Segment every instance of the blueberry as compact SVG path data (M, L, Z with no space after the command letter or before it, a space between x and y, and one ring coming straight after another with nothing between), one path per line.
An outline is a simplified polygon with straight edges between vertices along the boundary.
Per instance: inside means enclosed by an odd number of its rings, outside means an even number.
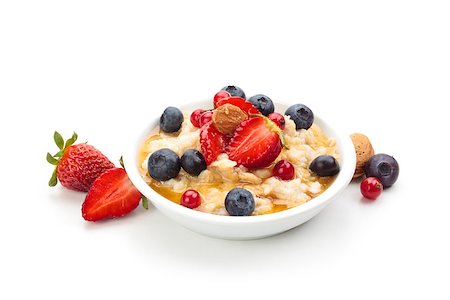
M240 97L244 99L246 99L246 96L243 90L240 88L236 86L229 85L229 86L224 87L220 90L224 90L228 92L231 96Z
M314 115L310 108L305 105L301 104L296 104L291 106L286 110L285 115L288 115L294 121L297 130L302 129L309 129L313 123L314 121Z
M230 216L250 216L253 212L255 208L255 202L252 194L248 190L241 188L233 188L227 195L225 199L225 207Z
M156 180L161 181L165 181L174 178L178 175L181 168L180 158L178 156L175 152L166 148L158 150L151 154L148 160L148 171L150 176Z
M272 113L273 113L275 109L272 100L267 96L262 94L258 94L258 95L253 96L248 99L248 102L252 103L263 115L267 116Z
M184 119L182 112L178 108L174 107L167 107L164 111L160 118L160 126L161 130L167 133L172 133L176 132L180 129Z
M181 160L181 165L184 170L188 173L193 176L198 176L207 167L205 159L201 152L193 149L189 149L182 155Z
M339 173L340 169L339 163L337 161L333 156L327 155L321 155L314 159L311 163L309 167L310 170L315 173L319 176L324 177L329 176L333 176Z
M397 161L393 157L386 154L377 154L372 156L366 164L364 169L366 177L375 177L379 179L382 183L383 187L387 188L391 186L395 183L398 178L399 174L399 166Z

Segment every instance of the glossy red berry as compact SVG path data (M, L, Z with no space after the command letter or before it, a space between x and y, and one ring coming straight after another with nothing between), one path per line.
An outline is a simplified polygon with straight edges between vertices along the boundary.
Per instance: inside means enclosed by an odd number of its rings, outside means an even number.
M199 122L198 122L200 127L201 127L206 124L212 121L212 117L213 113L212 111L207 111L202 114L201 114L199 118Z
M278 113L275 112L270 114L269 113L268 118L271 120L276 124L277 124L278 127L283 130L285 127L285 121L284 116Z
M383 190L383 186L380 180L374 177L368 177L361 182L360 189L361 192L364 197L370 200L374 200L380 195Z
M295 174L295 169L293 165L289 161L285 160L281 160L274 166L273 171L273 176L277 177L283 180L290 180L294 178Z
M193 190L187 190L182 194L181 201L181 205L191 209L198 207L201 203L201 197L199 193L197 191Z
M231 94L224 90L220 90L222 91L217 92L214 97L213 104L214 102L214 108L217 108L217 104L220 100L228 98L232 97L231 96Z
M201 109L198 109L193 111L190 117L190 120L193 125L198 128L202 126L199 125L199 119L202 114L205 113L205 110Z

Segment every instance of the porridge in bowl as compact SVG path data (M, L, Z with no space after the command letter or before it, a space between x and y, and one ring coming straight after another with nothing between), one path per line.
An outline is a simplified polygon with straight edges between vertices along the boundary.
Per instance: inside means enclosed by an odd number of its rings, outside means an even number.
M275 108L269 97L262 95L257 95L245 100L243 95L228 89L218 93L214 99L214 109L206 111L202 109L182 113L178 108L168 107L161 117L159 127L154 129L141 146L139 156L139 170L142 177L150 187L164 197L174 202L198 211L220 215L244 216L268 214L284 210L301 205L315 198L328 188L339 171L339 156L334 138L325 135L323 131L314 122L314 115L307 106L300 104L294 105L287 109L284 115L274 112Z

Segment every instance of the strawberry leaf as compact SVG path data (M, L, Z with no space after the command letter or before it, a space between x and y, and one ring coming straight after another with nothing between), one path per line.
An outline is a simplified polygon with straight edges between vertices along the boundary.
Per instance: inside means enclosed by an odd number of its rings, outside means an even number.
M125 169L123 161L123 157L122 155L119 159L119 162L123 169L124 168Z
M142 206L146 209L148 210L149 207L148 200L143 194L142 197Z
M61 150L54 155L52 156L54 157L58 157L58 158L62 157L62 156L64 152L64 150Z
M56 131L54 133L54 140L59 149L62 150L64 147L64 141L61 135Z
M74 144L78 137L78 135L74 132L71 138L70 138L66 141L64 149L65 148L66 148Z
M50 153L47 153L47 154L46 158L49 163L53 165L58 165L58 163L59 161L53 157Z
M56 167L48 183L49 186L51 187L56 186L57 182L58 182L56 172Z

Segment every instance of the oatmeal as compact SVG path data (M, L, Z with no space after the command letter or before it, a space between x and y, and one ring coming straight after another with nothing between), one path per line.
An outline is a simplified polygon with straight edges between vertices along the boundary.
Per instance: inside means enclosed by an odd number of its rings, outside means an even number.
M180 204L180 200L184 192L191 189L197 191L201 196L201 204L194 209L199 211L221 215L228 215L224 200L232 189L240 187L250 191L254 199L254 209L251 215L258 215L272 213L298 206L307 202L321 194L334 180L334 176L321 177L311 171L309 167L312 161L320 156L328 155L338 159L338 155L335 140L326 136L316 124L312 124L308 129L296 129L296 123L288 116L284 116L283 130L284 144L281 150L270 164L262 168L249 168L231 159L228 153L221 153L197 176L190 175L181 167L177 176L168 180L160 181L156 180L149 175L148 162L151 155L161 149L170 149L180 157L189 149L202 150L200 139L201 129L194 126L189 117L192 113L184 114L184 119L179 130L173 133L168 133L156 128L143 143L139 157L141 174L145 181L157 192L171 201ZM273 168L280 160L285 160L291 163L295 170L293 180L283 180L273 175Z

